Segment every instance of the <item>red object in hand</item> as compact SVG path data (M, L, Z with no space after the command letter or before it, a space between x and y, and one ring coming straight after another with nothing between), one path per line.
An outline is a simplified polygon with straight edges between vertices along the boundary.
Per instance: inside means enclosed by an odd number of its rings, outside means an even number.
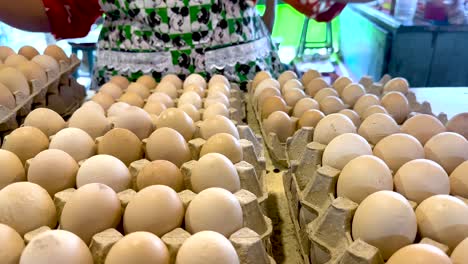
M319 22L329 22L334 18L339 15L346 5L342 3L333 3L329 0L325 1L315 0L284 0L284 2L290 5L299 12L310 18L311 18Z
M429 20L440 21L446 21L447 19L447 13L445 5L441 2L427 2L425 7L424 18Z

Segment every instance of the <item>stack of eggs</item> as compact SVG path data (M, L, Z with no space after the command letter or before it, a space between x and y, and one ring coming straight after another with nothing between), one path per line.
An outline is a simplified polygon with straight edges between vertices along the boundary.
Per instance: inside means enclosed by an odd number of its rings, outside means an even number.
M245 226L243 211L235 193L241 190L241 182L235 165L244 159L236 124L229 118L231 84L221 75L213 76L208 83L199 75L193 74L183 81L174 75L166 75L159 84L150 76L142 76L133 84L118 75L103 86L95 96L76 110L67 122L55 112L44 108L35 109L26 118L24 126L15 130L5 138L0 155L0 231L6 239L0 239L0 255L7 257L6 263L94 263L88 247L94 235L112 228L117 228L126 235L111 248L104 263L170 263L170 251L160 238L181 226L191 234L178 251L175 263L239 263L239 257L229 239L231 235ZM205 140L191 170L189 183L184 178L183 165L192 160L194 150L190 149L188 142L198 136ZM61 230L48 230L34 237L25 248L21 237L41 227L56 228L58 223ZM129 165L144 158L148 159L137 175L132 175ZM195 195L188 205L177 193L188 189L187 183ZM122 211L120 196L132 188L134 195ZM58 200L62 205L57 210L55 204Z

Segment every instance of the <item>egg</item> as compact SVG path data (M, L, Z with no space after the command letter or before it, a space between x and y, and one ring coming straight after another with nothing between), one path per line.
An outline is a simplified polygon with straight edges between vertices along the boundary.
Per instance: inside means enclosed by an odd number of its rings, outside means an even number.
M383 92L386 93L394 91L400 92L404 94L407 94L409 90L409 84L407 80L403 78L399 77L392 79L386 83L383 89Z
M457 195L466 198L468 198L468 161L465 161L462 163L457 167L455 169L450 175L450 182L451 194L453 195Z
M130 130L121 128L114 128L105 134L99 141L97 147L97 154L105 154L113 156L119 159L127 166L128 166L133 162L142 158L143 156L143 146L141 140L133 133Z
M367 197L373 193L384 190L393 191L393 177L391 172L387 165L380 159L372 155L362 155L351 160L344 166L339 176L337 184L337 195L340 197L345 197L358 204L359 204Z
M416 213L419 231L422 237L427 237L448 246L452 250L464 239L468 236L468 207L464 202L459 199L449 195L435 195L424 200L416 209Z
M369 107L368 107L361 116L361 119L364 120L368 118L370 116L377 113L384 114L391 116L384 107L383 107L379 105L374 105ZM393 117L392 118L395 120Z
M380 105L380 100L376 95L370 94L365 94L358 99L354 105L353 110L356 111L361 117L364 113L366 109L367 110L370 106L376 105Z
M320 103L325 97L330 96L334 96L338 97L339 96L335 89L329 88L323 88L316 93L314 97L315 100Z
M0 149L0 166L2 169L0 172L0 190L6 186L12 183L26 180L25 170L21 161L15 154L11 152L6 150Z
M290 70L286 71L285 71L279 75L278 79L277 79L280 84L281 87L283 87L283 86L287 81L291 80L296 79L298 78L297 74L293 71L288 71Z
M28 182L17 182L9 185L0 190L0 223L8 225L17 231L21 236L40 227L45 226L52 228L56 226L57 220L56 211L54 203L46 190L36 184Z
M293 112L293 116L296 117L300 118L307 110L316 109L317 111L320 107L318 103L318 102L311 98L303 98L299 100L294 107Z
M452 264L449 257L440 249L435 246L427 244L423 244L414 244L406 246L402 248L393 254L390 259L385 263L390 264L405 264L411 261L411 264Z
M266 79L265 79L258 84L255 88L255 92L257 92L257 90L261 90L265 88L266 87L272 87L277 89L280 90L280 85L278 81L274 79L270 78Z
M260 96L260 94L262 94L264 90L273 89L277 90L281 95L281 92L279 88L277 87L277 83L275 83L273 79L273 81L267 80L269 81L268 83L272 82L271 85L263 85L259 87L256 89L255 90L254 95L253 93L253 98L256 98Z
M431 138L435 135L446 131L445 126L435 117L430 115L424 114L418 114L405 121L401 127L401 131L411 135L418 139L423 145Z
M18 54L23 56L27 58L27 60L30 60L36 56L40 54L39 53L34 47L30 46L24 46L19 49Z
M143 107L145 103L144 99L138 94L134 92L126 92L117 100L120 102L124 102L130 105L138 107ZM150 101L149 98L148 101Z
M341 96L341 94L345 87L353 83L353 81L349 78L345 76L340 76L342 77L337 78L333 84L332 86Z
M58 192L75 186L75 180L78 169L78 164L69 154L61 150L53 149L49 149L41 152L32 159L30 161L27 177L28 181L39 185L47 191L52 198Z
M276 134L277 137L280 142L286 142L287 138L292 136L295 131L295 125L294 123L287 114L281 111L276 111L269 115L268 118L263 121L263 127L267 135L270 135L272 133Z
M454 169L464 161L468 160L468 140L462 136L456 133L450 132L443 132L432 137L424 146L424 151L427 159L433 160L442 166L448 174L452 173Z
M302 99L306 97L305 93L300 89L296 88L291 88L285 92L284 96L283 96L288 106L293 107L294 107L297 102Z
M111 105L107 111L107 115L108 117L112 117L119 116L125 113L131 107L135 107L123 102L116 102Z
M198 193L206 189L213 187L217 187L225 189L233 193L240 190L240 181L239 176L232 162L224 155L217 153L204 153L204 155L197 161L192 170L190 181L194 192Z
M451 260L453 262L448 264L462 264L467 263L468 259L468 238L465 238L462 242L461 241L453 251L451 255Z
M92 157L84 161L81 165L77 173L76 180L76 184L78 188L90 183L100 183L105 184L113 189L117 193L125 190L129 188L131 184L131 175L126 165L121 161L115 157L108 155L101 154Z
M405 95L399 92L389 92L382 97L381 102L382 105L388 112L399 124L403 123L403 121L405 121L407 117L410 112L409 103Z
M441 194L449 194L450 190L450 187L448 175L440 165L432 161L423 159L418 159L410 161L402 166L395 175L394 179L396 191L404 195L407 199L415 202L419 204L424 200L434 195Z
M216 116L208 119L202 122L200 126L200 133L202 138L206 140L210 138L212 136L219 133L226 133L230 134L236 138L239 139L239 133L236 126L234 124L231 120L223 116L218 115Z
M466 113L461 113L454 116L447 122L446 126L448 131L458 133L468 139L468 112L464 112Z
M200 97L205 97L206 95L205 89L199 85L195 84L190 84L186 86L185 86L183 90L183 93L189 92L193 92L197 93Z
M49 149L58 149L63 151L67 153L71 156L78 162L88 158L92 156L96 153L96 148L95 143L89 134L82 130L77 128L65 128L52 137L50 144Z
M341 93L341 97L343 98L344 103L352 107L356 103L359 98L366 94L365 88L360 84L354 83L348 85L343 89Z
M106 113L104 109L103 109L101 105L93 101L88 101L84 103L79 109L90 109L95 112L97 112L100 114L105 115ZM122 103L115 103L112 105L119 104L124 104ZM108 111L108 113L110 109L109 107ZM128 105L127 103L126 105Z
M220 82L211 84L208 90L208 95L211 93L216 92L220 92L229 97L231 93L229 88L226 84Z
M14 109L16 105L15 98L11 92L6 86L1 83L0 84L0 105L10 109Z
M316 78L320 78L322 76L321 73L316 70L312 69L309 69L308 71L304 73L301 80L304 85L306 85L311 81Z
M26 126L14 130L11 134L4 138L2 149L7 150L14 153L21 160L23 164L29 159L32 158L42 151L49 147L49 141L46 135L38 129L34 127Z
M26 78L29 81L35 80L39 81L40 85L45 85L47 82L48 78L44 69L36 63L32 61L27 61L25 62L20 64L16 67Z
M242 209L239 202L235 196L227 190L220 188L209 188L199 193L190 203L187 209L185 217L185 223L187 231L193 234L202 231L215 231L227 237L242 228L243 222L243 218Z
M259 107L263 104L266 99L273 96L277 96L281 97L281 93L278 89L270 87L267 87L261 91L256 98L255 96L254 99L254 105L258 107Z
M313 141L326 145L334 138L342 134L349 133L356 133L356 128L352 121L346 116L342 114L331 114L324 117L318 122L315 128L313 137Z
M343 102L339 97L335 96L327 96L320 101L320 110L326 115L333 114L331 113L336 113L346 108L346 107Z
M24 126L30 126L35 127L41 130L46 136L51 136L55 134L66 127L66 123L60 115L53 111L49 109L45 108L37 108L29 113L24 122Z
M4 61L8 56L15 54L14 50L9 47L5 46L0 46L0 60Z
M183 83L182 81L177 75L173 74L169 74L167 75L166 75L162 78L160 83L167 81L171 82L172 83L176 86L177 89L182 89L183 87Z
M370 146L365 139L357 134L351 133L346 133L338 136L331 140L325 149L323 154L322 163L323 165L327 165L337 169L342 170L346 164L353 159L359 156L366 155L372 155L372 150Z
M46 55L36 55L31 61L35 62L36 63L40 66L46 71L48 71L54 76L58 76L60 73L60 68L58 63L53 57Z
M207 87L207 83L205 79L199 74L193 73L195 74L190 74L185 80L183 84L184 89L187 85L192 84L196 84L200 86L204 89L208 88Z
M310 109L312 110L306 110L302 115L298 121L298 128L307 127L316 127L317 123L323 118L326 116L321 112L320 111L315 109Z
M352 235L354 240L360 239L378 248L382 256L385 260L390 258L391 255L401 248L410 244L415 240L417 229L417 225L416 216L409 202L401 195L395 192L383 190L373 193L363 200L357 209L352 224Z
M150 102L146 103L143 109L149 114L160 115L163 111L167 109L167 107L161 102L155 101Z
M112 76L109 81L111 83L117 84L122 90L127 89L128 86L130 82L129 81L126 77L118 75L114 75L116 76Z
M147 89L147 90L151 90L155 88L157 84L156 80L151 76L149 75L143 75L139 77L136 82L137 83L144 85ZM139 89L137 90L141 90L143 89Z
M116 100L121 97L122 93L122 89L119 85L109 82L100 87L99 92L99 93L103 93L112 96L113 99Z
M202 106L202 100L200 96L195 92L191 91L192 92L187 92L183 93L179 99L178 103L178 107L179 106L186 104L190 104L194 105L197 109L200 109Z
M72 233L64 230L49 230L34 237L26 247L21 255L20 264L58 264L62 263L73 264L93 264L93 258L87 246L79 237Z
M201 119L201 115L198 109L194 106L190 104L185 104L178 107L178 108L185 112L193 121L194 122L196 122L200 120Z
M112 104L114 104L115 101L111 94L100 92L99 92L92 97L92 101L96 102L97 103L102 106L105 111L107 111Z
M105 260L105 264L120 264L133 263L148 264L152 263L159 264L169 264L170 254L166 246L160 238L149 232L136 232L127 235L114 244L107 255Z
M224 104L220 103L216 103L211 105L203 111L203 120L205 120L213 117L217 115L219 115L224 116L229 118L230 117L230 113L229 111Z
M229 134L225 133L218 133L209 138L202 147L200 152L200 156L203 156L209 153L219 153L227 157L232 163L236 163L240 162L243 158L243 154L241 146L238 140L233 136Z
M361 121L360 117L354 110L348 109L344 109L340 111L337 113L343 114L352 120L353 124L357 127L360 127L361 123Z
M261 115L262 119L266 119L272 113L277 111L281 111L286 113L288 112L288 108L286 103L281 97L277 96L272 96L267 98L266 98L261 106Z
M27 80L25 76L18 70L14 68L10 67L6 67L2 69L0 69L0 82L4 85L10 90L12 94L19 92L23 93L23 95L28 96L30 95L30 88Z
M152 185L141 190L133 197L127 206L124 213L123 222L124 229L126 234L139 231L143 231L150 232L158 236L162 236L167 233L181 226L184 216L184 206L181 200L175 191L170 187L162 185Z
M136 82L131 82L133 83L130 83L126 91L128 93L135 93L139 95L143 100L147 99L150 95L150 90L145 84Z
M181 134L175 130L167 127L163 127L156 130L150 135L146 144L146 156L150 161L159 160L167 160L173 163L178 167L181 167L182 164L190 160L191 160L191 155L190 150L187 143Z
M268 79L272 78L271 74L269 72L265 71L259 71L255 76L252 82L252 86L254 90L256 89L259 83L266 79Z
M175 105L172 99L167 94L159 92L155 92L148 97L147 102L153 102L155 101L164 103L167 108L174 107Z
M80 109L75 111L71 117L68 122L68 126L81 129L89 134L94 139L98 137L102 136L111 129L111 122L103 115L99 113L93 112L92 110L84 109Z
M368 141L372 144L376 144L382 139L388 136L393 134L400 133L400 128L396 122L393 118L386 114L380 113L376 113L371 115L364 120L360 126L358 130L358 134L364 137Z
M412 160L424 158L424 150L422 146L417 139L410 135L401 133L397 133L388 136L379 141L376 145L373 150L374 155L380 158L385 161L385 162L394 173L402 166L406 163Z
M56 45L52 44L53 45L48 45L46 49L44 51L44 55L47 55L53 57L56 61L60 63L62 61L66 63L66 65L69 65L70 63L70 59L65 53L63 50L63 49Z
M166 81L158 84L155 90L155 92L163 93L167 95L172 99L174 99L178 97L177 87L171 82L167 81Z
M138 173L136 182L138 190L141 190L149 186L154 185L162 185L169 186L177 192L183 191L184 186L184 179L182 174L178 167L172 163L168 161L164 160L156 160L151 162L144 166L142 170Z
M226 84L229 88L230 84L230 83L228 79L223 75L218 74L214 74L210 79L208 85L208 87L213 84L219 82Z
M131 106L125 111L118 115L111 118L110 119L112 123L114 128L122 128L127 129L134 133L140 140L147 138L153 131L153 125L151 117L147 112L140 108Z
M162 112L157 121L157 128L166 127L172 128L176 130L183 135L186 141L191 140L195 131L195 127L193 121L185 112L180 109L176 108L169 108Z
M293 89L296 88L302 90L304 90L304 87L301 82L295 79L290 79L292 80L289 80L281 86L281 89L282 93L286 93L289 89Z
M20 256L25 246L23 239L15 230L8 226L0 223L0 256L2 256L2 263L7 264L15 264L19 263Z
M15 54L11 54L13 55L8 56L4 62L4 64L8 66L15 67L15 68L21 64L29 61L28 60L26 57L25 57L21 55Z
M323 90L321 89L328 88L329 86L329 84L322 78L316 78L312 80L306 85L305 90L306 94L312 97L314 97L318 91Z
M211 105L220 102L218 103L223 103L226 107L230 107L230 105L229 98L222 93L220 92L213 92L208 95L204 102L204 107L207 108Z
M121 204L115 191L107 185L99 183L91 183L80 187L71 195L70 199L66 202L61 215L60 222L60 228L73 233L80 237L86 244L90 243L93 236L98 233L110 228L114 228L119 224L121 215Z

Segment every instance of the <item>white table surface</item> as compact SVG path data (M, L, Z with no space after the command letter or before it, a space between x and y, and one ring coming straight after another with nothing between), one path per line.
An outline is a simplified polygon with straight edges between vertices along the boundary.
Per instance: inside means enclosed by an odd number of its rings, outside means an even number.
M437 115L442 112L446 113L449 119L455 115L464 112L468 112L468 87L433 87L429 88L412 88L410 89L416 96L418 102L426 101L430 103L433 113Z

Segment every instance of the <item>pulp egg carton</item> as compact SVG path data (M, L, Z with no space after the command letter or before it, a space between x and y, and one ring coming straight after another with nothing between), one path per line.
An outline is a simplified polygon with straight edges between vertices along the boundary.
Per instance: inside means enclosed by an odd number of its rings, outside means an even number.
M243 227L231 235L229 239L235 248L240 260L240 264L276 264L271 256L271 248L270 237L272 233L272 221L264 215L261 209L256 196L251 192L242 189L234 194L238 200L241 206L243 214ZM92 240L89 246L94 260L94 264L103 264L109 251L114 244L123 237L122 232L115 229L108 229L93 236ZM175 259L178 251L185 240L192 235L181 227L173 230L160 238L165 243L169 250L170 256L170 263L175 263ZM55 194L54 200L59 220L62 211L66 203L76 190L74 189L68 189ZM130 189L118 193L123 211L136 193L134 190ZM196 195L188 189L178 193L186 209ZM42 227L24 235L26 243L30 241L35 235L51 229L47 227Z

